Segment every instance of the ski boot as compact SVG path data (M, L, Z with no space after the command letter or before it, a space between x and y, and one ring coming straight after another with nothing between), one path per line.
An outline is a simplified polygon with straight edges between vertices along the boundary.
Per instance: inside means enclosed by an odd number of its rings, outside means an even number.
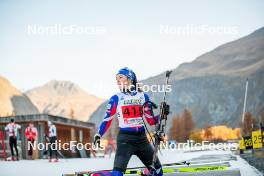
M156 169L152 166L151 165L149 169L147 168L146 168L143 170L141 175L144 176L162 176L163 175L163 171L161 166L159 169Z

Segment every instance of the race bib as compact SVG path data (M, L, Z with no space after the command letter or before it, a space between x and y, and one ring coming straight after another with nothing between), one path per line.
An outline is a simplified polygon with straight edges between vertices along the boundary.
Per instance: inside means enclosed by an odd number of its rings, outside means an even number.
M138 126L143 124L142 117L141 119L143 112L143 110L141 105L132 105L128 106L122 106L122 113L124 121L125 124L127 125L134 126Z

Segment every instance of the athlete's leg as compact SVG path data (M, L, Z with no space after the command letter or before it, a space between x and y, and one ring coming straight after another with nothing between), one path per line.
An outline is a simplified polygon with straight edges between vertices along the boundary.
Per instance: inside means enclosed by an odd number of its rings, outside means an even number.
M16 152L17 160L19 160L19 156L17 146L17 139L15 137L14 142L14 147Z
M54 151L56 160L58 161L58 148L56 147ZM57 137L53 137L53 143L55 144L57 144ZM56 145L56 146L57 146L58 145Z
M13 146L14 145L13 138L11 135L9 139L9 145L11 150L11 154L13 158L14 157L14 153Z
M50 136L49 141L50 141L49 146L49 159L51 162L53 150L52 149L52 138Z
M133 146L129 143L127 135L119 134L117 140L117 150L115 156L113 171L113 173L114 173L118 175L122 173L122 174L126 171L127 165L130 159L134 152Z
M156 158L156 162L154 162L154 167L153 169L152 163L154 151L152 147L147 140L142 140L142 142L139 147L138 145L138 149L135 153L142 162L148 169L149 170L151 175L162 176L163 174L163 172L161 164L158 158Z

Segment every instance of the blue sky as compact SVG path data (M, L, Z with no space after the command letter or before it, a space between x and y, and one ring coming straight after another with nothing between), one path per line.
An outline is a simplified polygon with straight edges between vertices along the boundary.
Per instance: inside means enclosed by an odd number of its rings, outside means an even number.
M109 88L115 81L115 74L119 68L126 66L132 68L141 80L175 67L184 62L190 62L200 55L211 50L220 45L244 36L263 26L264 15L262 11L264 7L264 1L260 0L245 1L211 0L192 1L188 0L182 1L170 0L166 1L156 0L149 1L139 0L127 1L123 0L117 1L72 0L58 1L53 0L41 1L12 1L0 1L0 74L12 82L18 89L25 90L39 86L51 80L68 80L74 82L87 91L100 97L107 98L117 91L114 87ZM28 28L34 26L41 28L53 27L55 25L60 25L64 27L75 26L92 29L100 27L106 30L102 33L77 34L77 33L57 35L51 34L29 34ZM200 33L183 34L167 33L161 32L161 26L166 26L172 30L192 26L195 30L202 26L212 29L224 28L234 30L230 33L211 33L207 31Z

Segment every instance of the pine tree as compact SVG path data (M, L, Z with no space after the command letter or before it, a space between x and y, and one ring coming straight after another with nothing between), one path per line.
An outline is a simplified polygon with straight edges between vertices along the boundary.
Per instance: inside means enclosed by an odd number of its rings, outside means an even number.
M186 142L189 138L191 133L195 126L195 125L192 118L192 114L190 110L185 109L180 117L176 115L173 118L172 122L172 126L169 131L169 135L170 139L177 140L175 141L182 142Z
M192 114L190 110L184 109L183 113L181 117L181 135L182 135L181 137L183 142L186 142L188 140L191 133L195 126L192 118Z
M247 136L251 135L251 133L253 130L253 121L254 123L252 115L250 112L247 112L245 113L244 122L242 122L242 134L243 136Z
M174 115L172 121L172 125L169 131L169 138L173 140L179 141L180 127L180 118L176 115Z

